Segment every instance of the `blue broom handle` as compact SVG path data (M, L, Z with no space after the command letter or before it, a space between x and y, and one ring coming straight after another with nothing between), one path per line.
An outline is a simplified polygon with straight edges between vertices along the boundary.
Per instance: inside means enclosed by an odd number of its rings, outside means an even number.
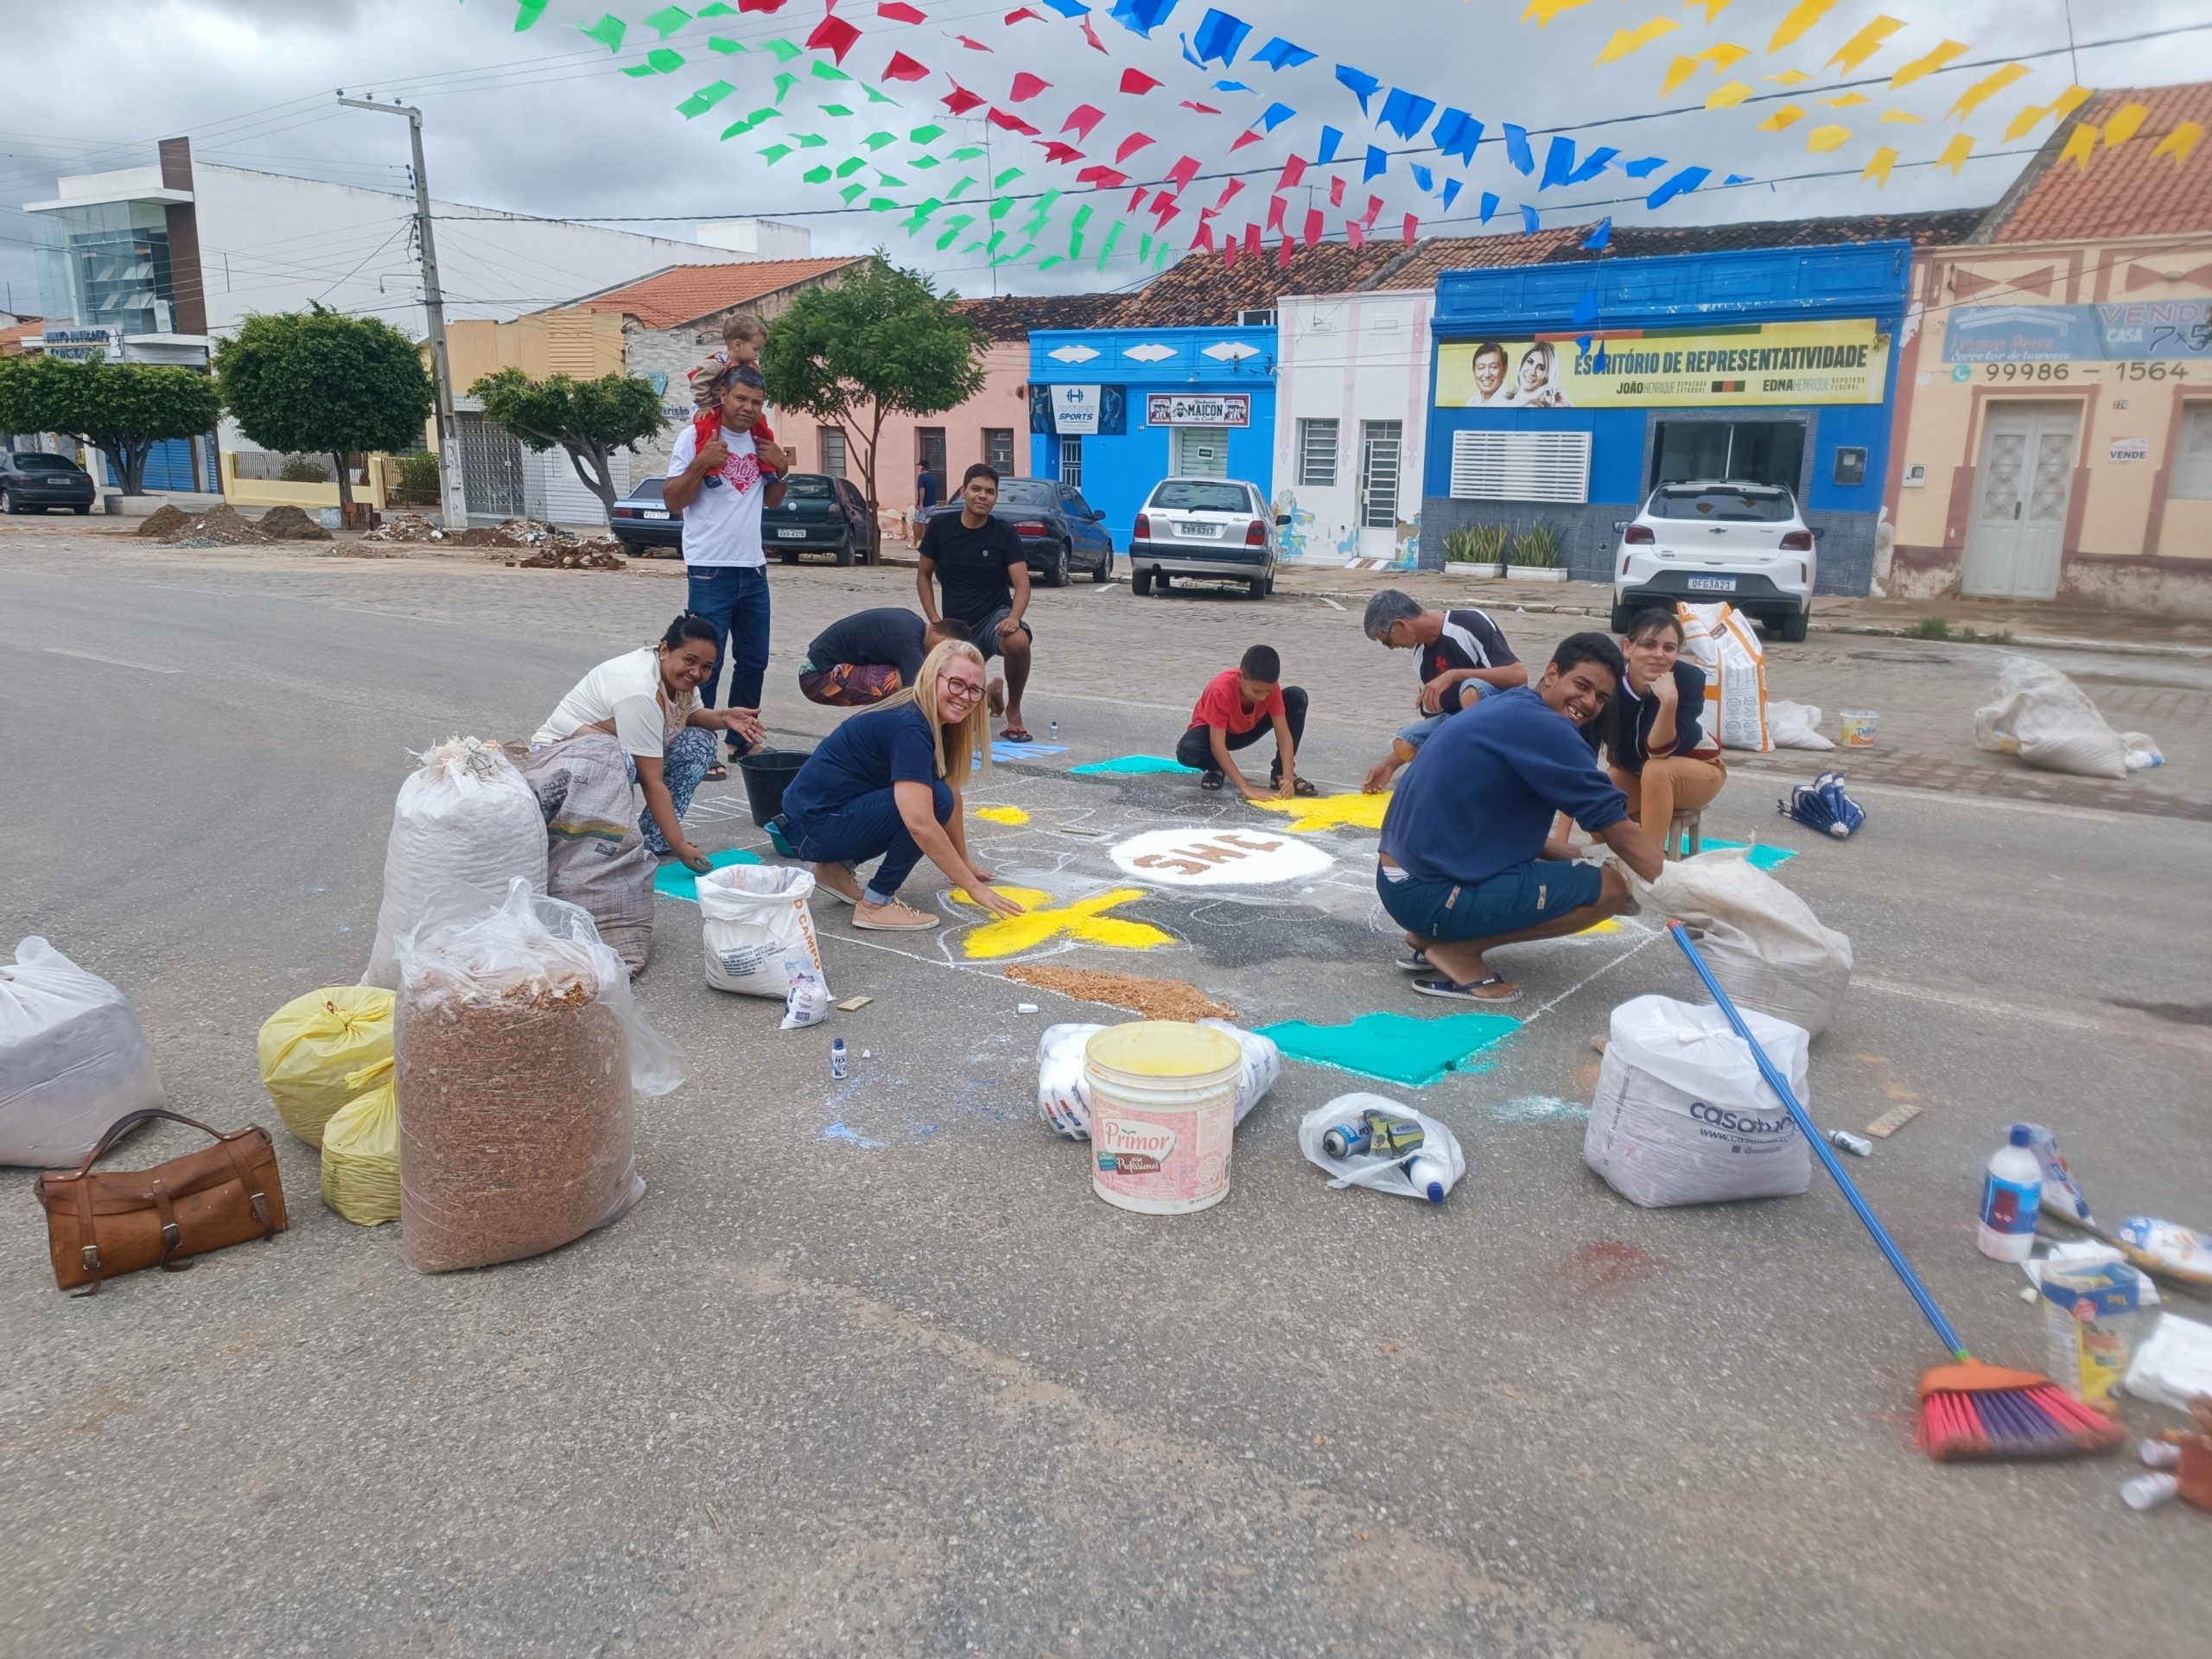
M1779 1098L1931 1325L1955 1357L1963 1360L1968 1357L1959 1336L1841 1166L1837 1156L1749 1028L1737 1007L1718 982L1680 922L1670 919L1667 927L1738 1035L1745 1042L1764 1080Z

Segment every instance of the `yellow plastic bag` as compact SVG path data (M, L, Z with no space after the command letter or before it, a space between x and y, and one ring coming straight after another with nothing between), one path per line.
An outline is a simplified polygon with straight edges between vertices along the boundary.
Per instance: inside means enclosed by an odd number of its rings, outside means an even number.
M342 986L314 991L286 1003L264 1024L257 1039L257 1053L262 1078L287 1126L309 1146L321 1146L326 1122L360 1090L350 1077L392 1056L394 992L378 987Z
M323 1128L321 1147L321 1193L326 1205L346 1219L365 1227L400 1219L399 1128L391 1057L388 1057L353 1076L350 1082L368 1088L328 1119Z

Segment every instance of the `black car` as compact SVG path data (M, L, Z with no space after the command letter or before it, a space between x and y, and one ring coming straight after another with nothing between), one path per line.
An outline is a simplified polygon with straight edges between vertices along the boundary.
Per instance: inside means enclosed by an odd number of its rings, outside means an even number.
M1050 479L1008 478L1002 480L994 517L1012 523L1021 540L1033 581L1045 587L1066 585L1071 568L1087 571L1095 583L1111 580L1115 550L1112 540L1102 524L1103 514L1092 510L1077 489ZM957 495L931 510L931 518L963 510Z
M626 496L616 502L612 510L612 531L632 556L648 556L661 550L681 556L682 517L666 506L663 493L665 479L652 476L641 481Z
M764 549L775 552L785 564L796 563L802 553L830 553L838 566L880 563L880 526L860 490L848 480L824 474L796 473L786 475L783 501L764 510L761 535Z
M91 512L98 494L92 478L73 460L60 455L37 452L0 452L0 509L9 513L43 512L49 507L68 507L81 515Z

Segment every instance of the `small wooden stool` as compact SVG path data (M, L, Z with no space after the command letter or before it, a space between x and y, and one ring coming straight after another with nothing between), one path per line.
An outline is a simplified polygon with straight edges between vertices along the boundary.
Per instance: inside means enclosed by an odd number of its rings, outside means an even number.
M1701 810L1677 810L1673 814L1663 853L1667 858L1687 858L1697 856L1701 850ZM1678 842L1682 849L1678 855L1675 849Z

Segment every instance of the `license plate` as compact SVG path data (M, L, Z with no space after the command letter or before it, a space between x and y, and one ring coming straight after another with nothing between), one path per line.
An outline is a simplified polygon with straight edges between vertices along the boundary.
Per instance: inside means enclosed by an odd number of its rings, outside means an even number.
M779 539L804 540L808 533L804 529L793 528L779 528L776 533Z
M1694 576L1688 577L1687 587L1693 591L1733 592L1737 590L1738 580L1735 576Z
M1202 523L1177 523L1174 528L1178 535L1187 537L1217 537L1221 531L1221 527L1216 524Z
M665 510L656 510L647 509L643 512L643 518L649 520L667 520L670 517L670 512Z

